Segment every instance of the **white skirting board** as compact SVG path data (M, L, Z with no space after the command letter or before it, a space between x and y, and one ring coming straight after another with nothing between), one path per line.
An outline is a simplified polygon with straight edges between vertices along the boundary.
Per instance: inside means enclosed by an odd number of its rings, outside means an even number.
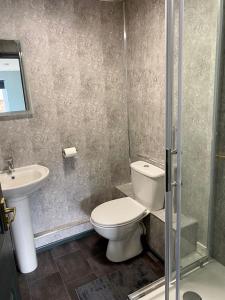
M55 242L68 238L72 236L80 234L93 228L88 219L87 221L79 222L74 222L60 226L50 230L35 234L34 237L35 243L35 247L38 248L42 247Z

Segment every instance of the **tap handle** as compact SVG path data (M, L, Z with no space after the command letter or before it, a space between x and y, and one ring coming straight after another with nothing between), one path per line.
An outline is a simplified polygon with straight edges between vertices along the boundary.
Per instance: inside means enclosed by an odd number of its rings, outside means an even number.
M13 163L13 157L8 157L10 158L6 159L6 162L9 163Z
M11 157L6 160L8 166L7 166L9 170L12 170L13 172L14 168L14 164L13 157Z

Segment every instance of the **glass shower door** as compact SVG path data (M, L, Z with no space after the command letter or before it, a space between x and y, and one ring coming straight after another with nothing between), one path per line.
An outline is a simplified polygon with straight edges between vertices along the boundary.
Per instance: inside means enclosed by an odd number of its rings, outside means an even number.
M170 1L166 1L166 142L166 189L165 202L166 218L165 227L165 300L175 299L171 292L172 290L174 293L174 285L176 274L176 268L179 264L179 236L179 215L175 212L180 209L180 187L181 183L180 176L180 120L181 101L177 101L181 98L181 81L179 80L180 70L180 61L182 53L180 50L180 44L182 36L182 27L179 26L183 16L180 9L182 1Z
M174 100L177 104L176 110L177 114L176 159L177 164L176 173L176 194L174 215L176 219L176 268L176 279L167 299L185 300L192 299L201 299L201 289L203 277L198 271L209 262L210 250L210 238L212 190L215 140L216 100L217 95L218 59L220 44L219 36L222 23L221 17L222 1L208 0L180 0L174 7L174 31L179 34L174 38L174 55L177 59L177 76L173 76L178 83L177 90L177 95ZM174 83L174 93L176 96L176 84ZM203 285L207 286L209 282L205 281ZM176 21L176 10L179 14ZM200 272L205 272L203 267Z
M181 299L180 290L184 288L181 278L186 273L202 265L209 259L209 238L208 234L210 222L209 212L210 206L213 160L215 109L216 69L218 40L218 13L220 9L221 1L205 0L175 0L166 2L167 6L167 45L166 92L166 225L165 229L166 235L166 280L165 299ZM174 141L174 127L176 128Z
M204 272L204 267L209 262L210 254L210 244L211 208L213 168L215 136L216 107L218 72L218 61L222 21L222 0L166 0L166 132L166 191L165 204L166 208L165 237L165 282L145 296L142 300L178 300L201 299L201 294L197 288L202 287L207 288L207 281L202 286L198 270ZM203 300L208 300L213 298L202 297Z

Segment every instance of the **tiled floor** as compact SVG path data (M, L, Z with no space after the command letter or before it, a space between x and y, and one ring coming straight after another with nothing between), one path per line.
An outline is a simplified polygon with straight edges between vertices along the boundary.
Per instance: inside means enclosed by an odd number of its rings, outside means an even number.
M79 300L77 295L75 289L98 278L102 278L107 275L120 271L123 273L129 270L129 273L135 272L138 265L142 264L152 272L151 280L155 280L163 276L163 266L161 262L152 255L144 253L133 259L123 263L116 264L107 260L105 253L107 244L106 240L93 233L93 234L80 240L75 241L56 247L51 250L38 254L38 260L39 266L34 272L26 275L19 275L20 291L21 289L22 300ZM148 283L139 278L139 286Z

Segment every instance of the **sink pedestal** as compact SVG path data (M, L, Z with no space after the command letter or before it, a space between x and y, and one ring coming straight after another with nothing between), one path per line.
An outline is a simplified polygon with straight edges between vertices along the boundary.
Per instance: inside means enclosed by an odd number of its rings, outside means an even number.
M11 225L11 230L15 249L19 270L23 273L28 273L34 271L37 267L37 259L34 241L29 205L29 201L27 196L17 198L7 199L7 203L8 207L16 207L16 216L15 220Z
M14 222L11 224L11 228L17 260L19 269L23 273L28 273L34 271L37 267L37 260L34 242L34 238L33 233L30 213L28 196L36 191L41 188L41 187L46 180L49 174L49 169L43 166L39 165L32 165L23 167L16 168L11 172L4 172L0 173L0 180L4 197L6 200L8 207L16 207L16 214Z

